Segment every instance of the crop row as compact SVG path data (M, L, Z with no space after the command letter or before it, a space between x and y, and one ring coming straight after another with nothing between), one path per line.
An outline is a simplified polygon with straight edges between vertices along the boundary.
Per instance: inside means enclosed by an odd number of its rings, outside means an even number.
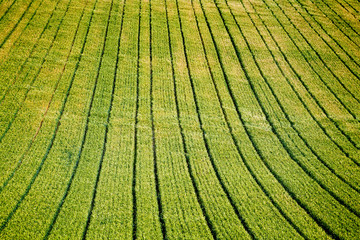
M58 239L64 237L74 239L98 238L125 239L133 238L236 239L286 238L295 239L357 239L360 227L360 211L358 200L360 196L359 72L358 4L345 0L311 0L307 1L253 0L110 0L0 1L0 27L5 30L0 33L0 152L2 156L0 182L0 238Z

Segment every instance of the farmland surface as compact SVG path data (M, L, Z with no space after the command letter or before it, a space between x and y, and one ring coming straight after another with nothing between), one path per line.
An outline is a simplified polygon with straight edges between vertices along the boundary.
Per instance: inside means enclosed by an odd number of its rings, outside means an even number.
M0 0L0 239L360 239L360 2L356 0Z

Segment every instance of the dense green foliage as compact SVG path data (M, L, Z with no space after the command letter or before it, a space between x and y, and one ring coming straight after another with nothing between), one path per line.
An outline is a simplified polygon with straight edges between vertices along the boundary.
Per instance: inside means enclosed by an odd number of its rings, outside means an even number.
M354 0L0 0L0 239L268 239L360 239L360 3Z

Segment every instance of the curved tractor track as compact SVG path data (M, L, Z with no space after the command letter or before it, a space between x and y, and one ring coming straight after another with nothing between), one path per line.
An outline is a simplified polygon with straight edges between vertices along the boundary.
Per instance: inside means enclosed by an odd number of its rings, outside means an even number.
M360 2L350 0L43 0L0 0L0 239L360 239Z

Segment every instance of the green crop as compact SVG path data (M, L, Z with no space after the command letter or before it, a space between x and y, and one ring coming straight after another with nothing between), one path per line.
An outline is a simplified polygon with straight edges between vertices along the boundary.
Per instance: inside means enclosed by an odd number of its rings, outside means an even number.
M360 2L349 0L80 0L0 0L0 239L359 239L360 233L360 42Z

